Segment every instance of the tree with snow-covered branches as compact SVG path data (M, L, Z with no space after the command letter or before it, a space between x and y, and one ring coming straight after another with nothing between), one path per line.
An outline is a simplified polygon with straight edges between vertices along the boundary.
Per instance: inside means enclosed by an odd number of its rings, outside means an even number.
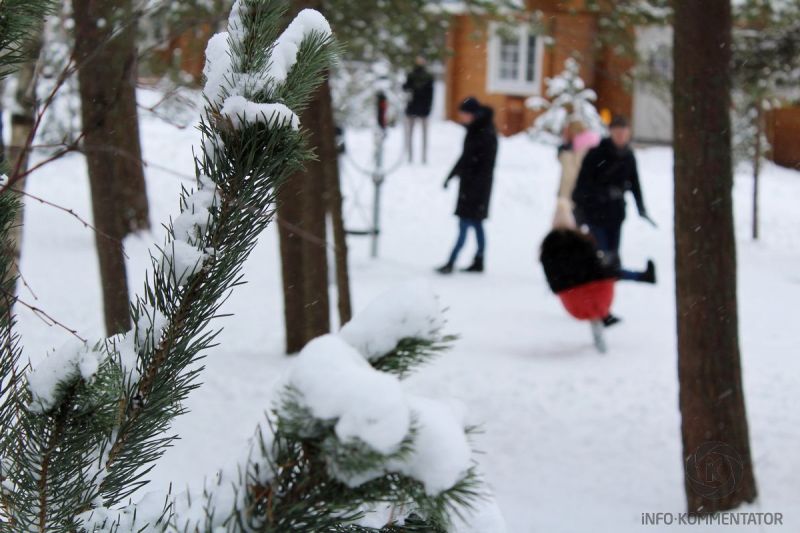
M734 106L733 119L734 123L733 144L735 160L751 162L754 182L752 213L752 238L759 239L759 179L763 162L770 148L766 133L766 117L771 108L778 107L796 91L797 81L800 77L800 1L774 2L766 0L745 0L737 5L734 14L736 22L733 34L733 69L734 83L733 100Z
M599 132L605 131L605 126L593 102L598 98L594 90L587 88L580 74L580 65L574 58L570 58L565 61L565 69L556 76L545 80L547 87L545 97L535 96L528 99L526 105L533 110L543 112L536 119L529 132L533 137L554 140L560 139L566 125L572 120L581 120L589 129Z
M145 492L147 474L176 437L169 430L174 419L185 411L184 399L201 384L198 362L214 344L219 330L213 325L224 299L241 281L241 269L262 230L272 221L279 187L309 158L299 118L331 57L331 30L325 18L314 10L302 10L283 33L277 31L287 6L278 0L238 0L232 8L227 32L214 36L208 44L201 145L195 160L196 185L180 195L181 214L169 223L166 240L154 251L144 290L130 305L132 330L106 339L68 342L32 368L21 364L21 349L13 331L12 299L0 321L0 532L271 532L371 532L447 531L452 519L480 495L466 428L451 406L407 393L399 380L448 345L437 300L423 289L405 287L372 305L338 333L311 342L297 358L277 393L269 415L237 461L211 475L204 486L181 494ZM12 218L0 209L0 238L6 239Z

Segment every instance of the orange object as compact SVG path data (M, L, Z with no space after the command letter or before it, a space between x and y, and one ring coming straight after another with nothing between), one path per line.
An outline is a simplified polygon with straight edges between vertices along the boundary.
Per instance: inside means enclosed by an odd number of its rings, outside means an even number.
M558 295L567 311L575 318L581 320L602 320L610 314L610 309L613 302L615 279L606 279L588 283L559 292Z

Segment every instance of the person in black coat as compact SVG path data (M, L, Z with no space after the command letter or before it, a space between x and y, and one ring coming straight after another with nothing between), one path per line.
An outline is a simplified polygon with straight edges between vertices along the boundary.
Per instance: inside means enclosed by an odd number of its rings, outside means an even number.
M654 278L654 264L649 260L647 269L643 272L635 272L620 268L619 250L621 237L621 228L626 216L625 192L629 192L633 194L640 216L652 223L645 207L634 153L630 147L631 131L627 120L616 116L610 125L610 136L588 152L583 161L572 197L574 202L576 219L579 225L586 225L604 256L604 260L610 265L619 268L620 279L639 281L649 281Z
M427 159L428 129L428 118L431 114L434 92L434 78L426 67L426 60L422 57L416 57L416 67L408 75L403 90L409 93L409 100L406 108L407 128L407 146L409 162L413 162L413 133L416 123L421 123L423 135L422 154L422 162L425 163Z
M477 99L469 97L459 106L459 120L467 129L462 155L444 183L446 189L452 178L460 178L460 184L456 212L459 219L459 230L456 244L447 263L438 269L439 273L448 274L452 272L459 253L465 243L468 230L472 227L476 234L478 249L472 265L464 271L471 272L483 272L484 267L485 236L482 223L488 216L498 144L497 133L493 122L494 114L492 108L482 105Z

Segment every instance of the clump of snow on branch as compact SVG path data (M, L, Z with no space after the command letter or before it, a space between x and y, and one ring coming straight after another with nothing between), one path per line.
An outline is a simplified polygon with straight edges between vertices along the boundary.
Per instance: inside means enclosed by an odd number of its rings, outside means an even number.
M198 179L199 188L182 200L183 210L173 223L173 232L176 239L183 240L187 242L197 242L210 223L212 207L217 203L216 186L209 177L201 175Z
M327 38L333 35L330 26L324 16L312 9L303 9L278 38L270 51L270 57L266 67L250 71L237 71L232 61L232 50L241 47L247 38L247 26L245 22L245 6L241 0L234 2L228 22L228 31L216 34L209 41L206 51L205 78L204 94L211 104L219 109L221 114L230 120L234 128L239 129L249 124L262 123L272 127L288 127L299 129L299 119L293 111L279 102L260 102L255 100L260 93L278 88L284 84L297 61L298 52L303 41L316 36Z
M414 415L416 431L413 450L408 458L394 464L398 471L423 483L428 495L436 495L452 487L465 476L472 463L472 452L464 432L464 425L449 404L440 401L416 396L409 396L408 403Z
M354 439L359 439L377 451L386 454L395 452L408 432L411 424L411 416L399 381L391 375L380 372L371 367L366 360L340 337L333 335L327 335L311 341L297 357L288 377L288 385L299 393L302 403L314 417L323 420L336 420L335 431L338 438L344 442Z
M389 291L354 316L352 320L343 327L340 333L343 338L360 353L369 360L375 360L394 350L398 343L403 339L412 338L434 341L445 324L439 301L429 287L423 284L408 284Z
M79 380L89 381L95 376L104 357L105 353L89 346L87 343L75 339L67 342L31 370L27 377L28 388L32 396L32 400L29 409L36 413L45 413L57 405L60 400L63 389Z
M256 103L248 100L242 96L231 96L225 100L221 113L230 119L234 127L238 129L247 124L264 123L272 127L283 127L288 126L295 130L299 129L300 123L296 114L285 105L280 103Z
M535 137L549 138L556 141L560 138L565 127L573 120L580 120L591 130L598 132L605 132L605 126L594 104L597 98L595 91L586 87L584 82L580 75L580 66L574 58L568 58L565 63L565 69L557 76L546 79L546 98L536 96L528 99L525 105L536 111L543 111L541 115L536 119L530 133Z
M302 42L312 34L317 34L323 36L330 36L332 32L330 25L323 15L312 9L303 9L295 18L277 40L272 50L271 59L268 69L268 76L278 84L283 84L297 61L297 56Z
M357 315L338 335L327 335L309 343L300 353L289 373L287 384L299 403L318 421L334 421L336 438L343 443L362 443L387 458L381 467L370 471L344 471L331 461L331 474L349 486L356 487L389 472L401 473L422 483L427 494L434 496L454 486L467 475L472 465L471 452L462 418L448 404L407 394L398 377L376 370L369 362L395 350L401 341L407 339L436 340L444 323L438 300L427 285L409 284L388 292L378 298ZM403 445L411 442L411 452L397 455Z
M331 459L331 474L350 487L356 487L390 472L401 473L422 483L428 495L434 496L454 486L467 475L472 464L471 451L466 435L463 421L449 405L435 400L418 397L405 392L398 377L377 370L339 336L327 335L313 341L302 350L290 370L287 382L298 402L318 421L333 421L336 437L343 444L362 443L387 458L381 467L367 471L344 471ZM411 441L411 453L397 455L403 444ZM279 411L279 416L290 416Z
M211 221L211 211L218 201L216 189L216 185L209 177L201 175L198 179L198 189L185 197L182 201L182 212L172 224L174 240L167 245L161 265L165 271L171 271L178 286L182 285L202 268L207 259L213 256L213 250L198 248L202 241L202 237Z
M211 37L207 45L205 54L206 60L203 73L206 80L203 92L204 95L212 105L219 105L223 102L228 83L226 78L230 76L231 66L231 56L228 41L228 32L220 32Z

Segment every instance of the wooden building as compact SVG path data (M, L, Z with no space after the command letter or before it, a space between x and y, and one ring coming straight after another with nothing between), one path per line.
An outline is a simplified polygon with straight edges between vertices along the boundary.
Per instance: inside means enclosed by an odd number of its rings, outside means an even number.
M521 24L510 31L499 24L486 20L477 20L471 15L456 12L447 39L450 53L445 75L446 93L446 111L448 118L454 118L460 101L469 96L474 96L495 108L498 128L505 135L515 134L528 128L537 114L524 106L527 97L543 94L545 87L544 80L561 72L567 59L576 56L581 66L581 78L598 93L597 107L610 113L633 117L633 95L625 81L632 64L631 60L618 55L610 48L597 46L599 27L598 16L584 8L582 0L527 0L526 7L531 10L538 10L544 15L545 35L538 34L527 24Z

